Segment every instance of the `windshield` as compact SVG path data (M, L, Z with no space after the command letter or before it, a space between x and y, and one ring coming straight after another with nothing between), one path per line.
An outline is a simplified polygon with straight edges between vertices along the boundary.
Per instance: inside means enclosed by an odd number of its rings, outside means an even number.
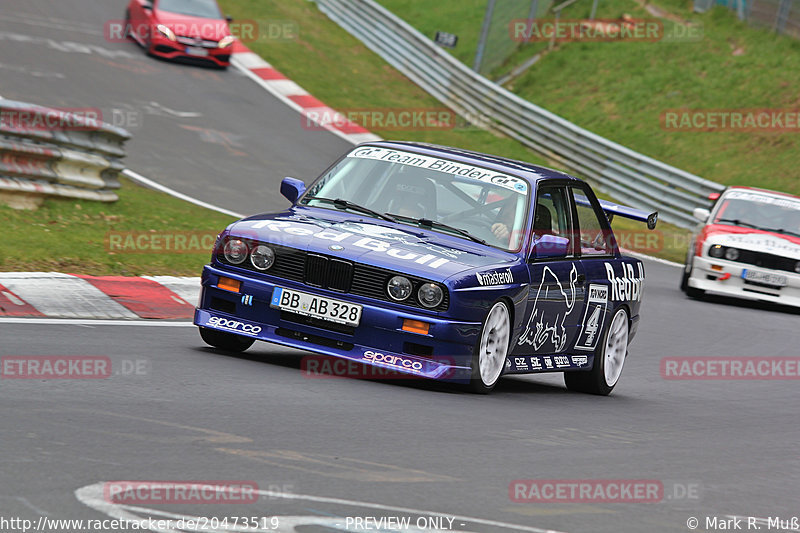
M800 235L800 201L787 197L779 197L744 191L734 191L727 194L722 198L714 216L714 223L725 224L795 235Z
M387 148L366 146L355 149L309 189L300 204L332 209L337 207L331 200L344 200L357 206L365 214L365 208L380 214L393 215L397 222L412 225L477 241L508 251L515 251L520 248L527 212L529 185L522 179L471 165ZM344 203L338 202L339 209L344 207Z
M180 14L204 18L219 19L223 18L215 0L159 0L157 6L159 10Z

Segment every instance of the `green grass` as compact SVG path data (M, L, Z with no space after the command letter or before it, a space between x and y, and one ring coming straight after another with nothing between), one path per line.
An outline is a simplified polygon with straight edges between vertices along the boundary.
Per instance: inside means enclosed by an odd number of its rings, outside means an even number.
M6 235L14 237L0 240L0 271L51 271L95 275L183 275L198 276L210 257L210 246L201 247L196 253L186 253L182 251L197 249L190 237L206 235L206 243L234 219L140 186L122 178L122 187L119 191L120 201L111 204L63 199L46 199L43 206L35 211L21 211L0 205L0 219ZM165 250L167 239L174 240L175 236L188 236L181 253ZM126 240L127 232L147 235L138 242ZM162 251L143 250L138 244L149 246L160 243ZM117 234L122 247L112 251L110 245Z
M797 91L800 81L800 42L738 21L732 11L721 6L706 14L693 14L689 0L659 0L654 4L681 18L702 25L704 37L700 42L629 42L565 43L546 55L510 87L517 94L593 132L650 156L718 183L758 186L800 194L798 132L718 132L666 131L661 124L661 113L674 109L740 109L763 108L796 109L800 103ZM427 0L380 0L382 4L425 32L446 24L456 24L449 11L467 3L461 0L439 0L436 9L427 9ZM634 0L605 0L599 4L597 17L617 19L625 13L637 18L653 18ZM564 11L564 18L587 17L591 2L581 1ZM462 35L478 35L480 23L468 14L458 28ZM510 60L511 64L519 63L541 48L541 43L521 48ZM469 66L471 61L455 54Z

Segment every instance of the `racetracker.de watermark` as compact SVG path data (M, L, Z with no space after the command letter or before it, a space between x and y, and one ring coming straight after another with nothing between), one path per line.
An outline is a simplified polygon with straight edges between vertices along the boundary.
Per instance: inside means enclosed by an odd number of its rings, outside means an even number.
M703 40L703 26L698 24L665 23L658 19L637 19L630 17L619 19L514 19L509 25L509 35L513 41L522 43L539 42L554 42L558 43L575 42L697 42Z
M218 233L212 232L188 231L158 232L131 232L108 232L105 239L106 248L109 253L171 253L175 254L190 253L208 253L212 250Z
M513 502L522 503L657 503L665 501L700 500L700 482L681 482L650 479L529 479L527 480L514 480L509 485L509 497Z
M669 131L722 132L790 132L796 133L800 131L800 109L753 108L736 109L671 109L663 111L660 116L660 122L662 129Z
M660 370L662 378L668 380L800 380L800 357L666 357L661 359Z
M370 130L403 131L452 130L465 124L454 111L446 108L370 108L335 110L328 108L304 110L301 115L301 125L304 129L312 131L322 131L332 128L343 130L357 126Z
M204 40L220 42L230 34L243 43L266 42L286 42L298 39L300 32L300 26L296 20L256 20L252 19L240 20L235 20L227 24L222 21L212 22L186 22L170 23L168 27L169 32L165 35L160 31L157 25L144 22L134 23L121 19L115 19L104 22L104 37L106 41L114 43L126 42L133 34L145 40L150 32L159 33L171 40L169 33L174 37L200 37Z
M50 131L56 130L69 131L98 131L103 125L103 111L98 108L76 108L60 108L0 109L0 129L11 130Z
M259 499L259 488L256 482L239 480L211 481L155 481L140 480L136 481L110 481L105 483L103 490L105 500L110 503L130 505L161 504L249 504L256 503Z
M39 380L62 379L106 379L113 375L120 376L138 376L149 375L151 368L151 362L147 359L127 359L117 360L114 365L108 356L3 356L0 360L0 379L34 379Z

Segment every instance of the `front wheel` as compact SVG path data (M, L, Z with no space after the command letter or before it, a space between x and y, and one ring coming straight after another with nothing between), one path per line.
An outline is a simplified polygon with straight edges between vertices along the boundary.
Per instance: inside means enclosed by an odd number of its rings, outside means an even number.
M595 353L593 368L587 372L565 372L564 377L567 388L573 391L605 396L609 395L614 388L620 377L627 354L629 335L629 320L626 310L620 307L614 315L605 334L602 342Z
M505 303L499 301L493 305L484 321L472 361L472 375L470 384L472 391L483 394L487 394L493 389L503 371L510 344L511 334L510 313Z
M691 263L687 263L682 276L680 288L688 296L692 298L700 298L705 294L705 290L699 289L689 286L689 278L691 277L692 269Z
M213 347L221 349L226 351L239 353L245 351L254 343L255 339L201 327L199 329L200 335L204 342Z

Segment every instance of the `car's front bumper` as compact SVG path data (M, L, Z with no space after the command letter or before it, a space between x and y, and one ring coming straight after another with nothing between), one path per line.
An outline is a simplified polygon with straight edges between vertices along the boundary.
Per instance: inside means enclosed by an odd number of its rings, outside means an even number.
M470 379L472 354L480 331L481 323L459 322L416 312L412 309L401 311L384 306L374 300L317 288L284 279L259 279L206 266L203 272L200 304L195 313L194 323L199 326L242 335L265 341L350 360L413 376L464 383ZM303 319L270 307L273 291L276 286L361 305L363 309L359 325L353 328L309 324ZM429 334L425 335L402 330L404 319L423 321L430 324ZM241 282L240 292L234 293L216 286L221 275ZM396 359L394 364L378 363L367 358L366 352L377 352L384 359ZM242 324L231 328L232 322L220 322L221 319L237 321Z
M233 47L229 46L225 48L201 48L208 53L203 56L194 55L187 53L187 45L158 36L153 38L150 53L160 58L205 65L211 65L221 67L226 67L230 65L230 59Z
M800 307L800 275L794 273L761 268L756 266L732 261L695 256L693 260L692 271L688 281L689 287L723 295ZM760 285L745 281L742 276L745 269L771 273L787 277L787 285L779 288ZM718 269L711 269L714 265Z

